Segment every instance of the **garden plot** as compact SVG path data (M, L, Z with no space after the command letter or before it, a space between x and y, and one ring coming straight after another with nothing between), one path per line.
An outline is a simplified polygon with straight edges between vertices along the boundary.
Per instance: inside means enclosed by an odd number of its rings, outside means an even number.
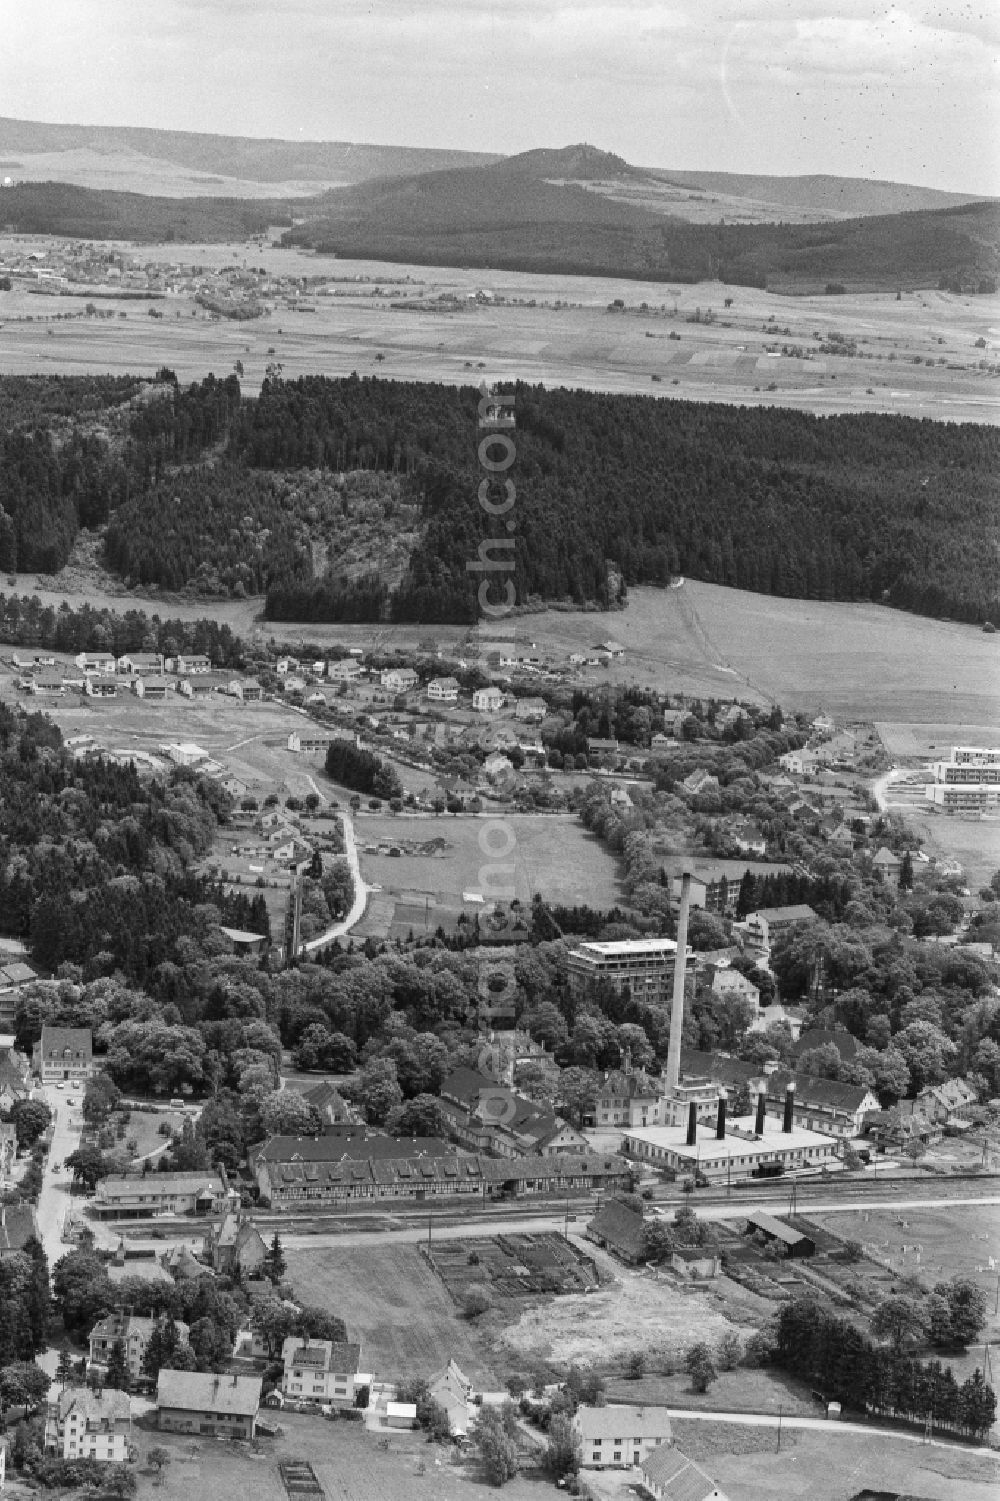
M437 1243L426 1252L427 1260L441 1278L455 1302L461 1305L472 1287L484 1287L497 1297L508 1299L587 1292L599 1285L599 1276L593 1261L571 1242L555 1233L504 1236Z

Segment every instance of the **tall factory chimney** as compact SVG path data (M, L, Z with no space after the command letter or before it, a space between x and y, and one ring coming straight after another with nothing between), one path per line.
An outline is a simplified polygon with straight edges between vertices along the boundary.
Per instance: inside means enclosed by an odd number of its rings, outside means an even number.
M692 1146L696 1144L697 1136L697 1105L695 1101L691 1101L689 1105L688 1118L687 1137L686 1141L688 1146Z
M723 1141L725 1138L726 1119L727 1105L727 1096L725 1090L721 1090L718 1102L716 1136L716 1140Z
M793 1124L795 1089L795 1083L791 1081L786 1088L782 1129L784 1133L788 1134L792 1132Z
M766 1091L762 1089L758 1096L757 1101L755 1125L755 1134L762 1137L764 1133L764 1128L766 1105Z
M690 897L691 871L685 870L682 876L682 881L677 933L668 1052L666 1070L666 1084L668 1089L676 1089L679 1082L684 1006L684 991L686 967L687 937Z

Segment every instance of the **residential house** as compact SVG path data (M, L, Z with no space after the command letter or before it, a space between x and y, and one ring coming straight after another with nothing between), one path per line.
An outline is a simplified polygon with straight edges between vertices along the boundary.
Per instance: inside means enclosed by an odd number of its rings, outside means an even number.
M212 669L212 665L208 656L203 654L189 654L185 655L178 655L174 660L173 672L179 676L209 673Z
M351 657L332 659L326 662L326 675L329 680L339 682L355 682L359 680L362 674L362 667L357 658Z
M501 711L506 701L506 697L502 690L495 686L491 685L474 690L472 696L472 707L475 712L486 714L495 714Z
M680 786L692 796L699 796L711 791L719 789L719 779L703 769L697 769L683 779Z
M143 1375L143 1363L150 1339L160 1323L154 1318L116 1312L101 1318L90 1332L88 1372L106 1373L111 1354L116 1344L120 1342L129 1374L134 1381ZM174 1321L178 1345L187 1346L190 1327L182 1321Z
M159 1429L165 1431L251 1440L255 1435L262 1385L261 1377L180 1371L164 1368L159 1373L156 1397Z
M645 1257L645 1237L643 1216L617 1199L611 1198L602 1203L586 1228L586 1237L627 1264L637 1266Z
M34 1070L43 1083L62 1081L84 1081L93 1075L92 1033L90 1028L66 1028L43 1025L40 1040L34 1045L32 1062Z
M506 1157L515 1157L536 1154L552 1156L566 1151L585 1150L588 1142L582 1133L569 1126L550 1110L516 1093L476 1070L462 1067L455 1070L442 1082L440 1106L446 1120L449 1133L461 1146Z
M28 1074L30 1067L27 1059L13 1048L13 1039L5 1037L0 1042L0 1110L7 1111L19 1100L27 1098L30 1094L30 1085ZM13 1022L13 1007L9 1021ZM9 1042L11 1046L5 1047L1 1044Z
M85 677L83 690L86 695L97 698L116 698L118 694L118 684L112 679L94 675L89 675Z
M359 1125L361 1120L354 1107L347 1102L336 1087L330 1081L323 1081L302 1092L305 1100L316 1107L325 1123Z
M103 652L91 653L83 652L73 659L76 666L85 676L93 675L112 676L116 673L116 660L111 653Z
M517 700L514 711L515 717L518 721L526 723L542 723L549 711L547 701L540 697L525 697Z
M691 1246L679 1245L674 1247L671 1256L671 1266L678 1275L688 1281L707 1281L716 1278L721 1270L721 1257L717 1250L706 1246L697 1245Z
M640 1465L657 1446L671 1441L671 1426L667 1408L630 1404L608 1404L601 1406L579 1406L572 1422L582 1446L582 1466L586 1469L620 1468L625 1469Z
M715 968L712 979L712 992L722 996L735 996L750 1003L755 1015L759 1010L760 991L758 987L738 970L730 966Z
M884 882L898 882L902 862L901 858L884 846L881 846L875 855L872 862L873 867L879 874Z
M230 680L227 693L244 703L257 703L263 700L263 689L257 678L235 678Z
M226 675L213 673L193 673L177 679L177 689L181 695L195 701L205 701L215 692L223 692L227 690L229 680Z
M912 1106L912 1114L922 1116L931 1122L954 1126L967 1125L971 1119L970 1111L978 1102L977 1092L963 1078L953 1078L940 1084L927 1086L919 1092Z
M110 1388L97 1392L88 1387L63 1388L48 1405L44 1436L45 1453L70 1460L91 1459L107 1463L125 1463L130 1457L132 1431L130 1399L126 1393Z
M615 765L619 754L619 745L616 739L588 737L586 741L587 756L590 761L599 765Z
M754 824L744 821L738 821L729 826L728 835L741 854L762 857L766 854L766 839L762 831Z
M175 691L175 679L162 676L134 677L131 685L133 694L145 701L154 702L165 702Z
M680 708L673 710L665 710L663 715L664 727L664 735L675 740L683 739L685 728L689 723L697 728L697 719L688 709Z
M644 1489L648 1491L655 1501L728 1501L727 1496L711 1478L681 1450L670 1443L664 1443L651 1451L641 1463Z
M595 1127L656 1124L660 1121L661 1093L654 1082L641 1070L634 1072L630 1069L609 1071L598 1086L593 1111L588 1123Z
M418 678L414 669L406 667L397 667L382 670L380 674L380 685L393 694L404 694L410 692L417 686Z
M252 1219L244 1215L241 1209L233 1207L226 1210L220 1222L207 1230L204 1243L204 1255L215 1272L231 1277L235 1274L246 1280L259 1276L267 1255L267 1246Z
M624 658L626 650L624 645L614 639L609 639L603 643L600 649L603 652L612 660L620 660Z
M432 678L427 685L427 696L430 701L452 705L457 703L459 691L459 684L454 677L447 676Z
M0 1204L0 1259L20 1253L31 1239L38 1238L39 1231L34 1205L22 1203L14 1205Z
M283 656L276 661L275 668L277 675L283 677L298 674L300 665L298 659L290 656Z
M117 661L117 670L119 674L127 676L157 676L163 674L163 655L157 652L137 652L121 656Z
M281 1381L281 1391L286 1398L325 1404L340 1408L353 1408L358 1392L371 1385L371 1375L360 1374L361 1344L305 1339L294 1336L284 1340L281 1355L284 1368Z
M793 904L788 906L767 908L748 914L743 922L734 924L734 930L744 934L748 951L757 961L766 964L769 959L772 945L776 937L798 923L817 921L817 914L808 904Z
M239 1200L239 1194L230 1187L224 1173L151 1172L141 1176L105 1178L99 1181L91 1208L94 1216L100 1219L136 1219L159 1215L196 1215L217 1214Z
M449 1359L447 1365L428 1379L429 1396L444 1408L448 1418L451 1435L455 1437L465 1437L477 1410L474 1404L474 1390L470 1380L453 1360Z

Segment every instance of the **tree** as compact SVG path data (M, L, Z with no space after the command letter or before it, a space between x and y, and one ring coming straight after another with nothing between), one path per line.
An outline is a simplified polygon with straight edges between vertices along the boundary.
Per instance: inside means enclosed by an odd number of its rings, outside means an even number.
M923 1335L925 1328L925 1319L920 1305L915 1299L898 1295L886 1297L875 1309L870 1320L870 1330L877 1338L890 1340L896 1353L900 1352L903 1342L908 1338L918 1339Z
M273 1092L264 1102L260 1111L261 1124L267 1135L319 1136L322 1129L322 1118L318 1109L301 1095L290 1089Z
M56 1375L64 1390L73 1375L73 1359L71 1353L67 1348L63 1347L60 1351L56 1371Z
M670 1260L674 1249L674 1236L668 1225L660 1217L645 1219L641 1230L643 1234L642 1261L657 1264Z
M74 1182L82 1184L89 1191L93 1191L98 1181L109 1175L109 1170L102 1152L95 1146L80 1146L65 1159L65 1166L72 1170Z
M52 1277L54 1299L67 1333L72 1340L87 1336L94 1323L114 1306L115 1296L104 1261L92 1251L78 1250L65 1255L55 1266Z
M414 1137L421 1136L430 1137L445 1136L445 1119L440 1100L432 1094L421 1093L391 1111L386 1121L386 1127L393 1135Z
M599 1079L594 1069L575 1066L563 1070L559 1077L555 1106L573 1124L580 1128L587 1114L593 1111Z
M108 1356L106 1380L106 1385L116 1390L128 1391L130 1384L130 1376L124 1344L121 1339L116 1339L113 1344Z
M515 1476L519 1469L517 1410L512 1402L507 1401L500 1407L482 1407L469 1431L470 1439L491 1483L499 1487Z
M629 1352L626 1358L624 1372L626 1379L631 1380L640 1380L645 1376L646 1362L645 1353L640 1349Z
M121 1094L114 1082L105 1074L100 1073L86 1082L82 1109L83 1117L88 1124L99 1125L103 1123L120 1102Z
M581 1468L583 1457L582 1444L570 1417L565 1414L557 1414L552 1417L548 1431L548 1442L543 1460L543 1469L555 1481L565 1476L577 1474Z
M934 1294L947 1300L949 1312L950 1344L967 1346L975 1340L985 1326L987 1315L987 1308L985 1296L978 1284L969 1278L955 1277L948 1283L937 1283L934 1288Z
M691 1378L694 1391L701 1393L706 1392L710 1383L716 1379L717 1372L710 1348L704 1342L700 1342L689 1349L685 1357L685 1369Z
M366 1065L362 1071L356 1092L367 1122L378 1125L384 1124L391 1111L402 1103L403 1092L399 1084L396 1065L391 1058L376 1058Z
M276 1231L264 1259L263 1268L265 1274L273 1285L277 1286L283 1279L287 1265L279 1236Z
M992 1426L996 1415L996 1397L992 1388L986 1383L981 1370L977 1367L973 1373L959 1390L959 1403L958 1414L960 1424L978 1437L984 1436Z
M42 1100L20 1099L13 1104L6 1118L15 1128L19 1147L31 1147L47 1129L52 1119L52 1111Z
M157 1483L162 1483L162 1471L170 1464L171 1454L167 1448L160 1446L154 1446L147 1452L147 1462L155 1471Z
M0 1414L5 1408L22 1407L30 1412L36 1409L45 1398L51 1384L51 1378L38 1366L32 1362L17 1362L0 1367Z
M900 866L898 881L899 888L902 892L912 890L914 877L912 856L910 851L906 850L903 855Z
M468 1289L463 1302L463 1313L467 1319L472 1320L482 1315L492 1306L492 1298L487 1287L476 1283Z

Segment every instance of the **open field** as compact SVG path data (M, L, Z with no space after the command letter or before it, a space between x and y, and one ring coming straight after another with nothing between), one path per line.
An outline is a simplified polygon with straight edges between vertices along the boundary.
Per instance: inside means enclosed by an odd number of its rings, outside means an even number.
M461 1318L440 1279L425 1262L416 1244L368 1247L362 1256L352 1250L314 1249L288 1252L288 1279L299 1299L324 1307L346 1319L349 1337L362 1342L364 1365L384 1381L404 1376L431 1375L453 1358L477 1385L495 1386L497 1381L471 1326Z
M783 1433L781 1453L776 1450L776 1430L678 1419L672 1424L675 1439L684 1452L700 1464L729 1496L748 1501L847 1501L866 1488L892 1496L907 1495L933 1501L992 1501L1000 1473L1000 1460L981 1451L930 1447L874 1432L867 1434L817 1430L791 1430Z
M346 280L307 314L276 307L270 316L241 324L192 316L193 304L185 295L168 298L162 320L152 320L134 303L103 303L125 319L40 321L83 306L74 299L49 299L14 291L4 299L0 369L12 373L154 370L166 362L183 381L227 372L238 357L245 367L244 390L256 392L271 358L281 362L286 379L318 371L334 375L375 373L398 378L460 383L499 378L702 400L790 406L825 414L844 411L885 411L963 421L1000 421L995 377L976 368L981 359L996 360L1000 303L997 297L966 298L936 291L914 293L793 298L715 283L676 287L660 282L393 265L244 245L139 246L138 260L217 266L246 258L289 275L382 278L388 285L409 276L414 284L374 297L371 281L353 286ZM472 304L459 312L423 311L409 305L453 292L461 299L481 288L518 305ZM863 359L819 352L833 331L856 341ZM0 247L37 248L45 241L3 236ZM607 313L613 300L622 299L629 312Z
M474 1463L453 1457L451 1450L429 1445L424 1434L393 1432L386 1449L360 1424L282 1413L279 1420L285 1434L274 1439L261 1438L257 1453L246 1443L193 1438L136 1428L133 1433L140 1452L138 1471L140 1501L248 1501L288 1501L278 1468L283 1461L310 1462L329 1501L433 1501L486 1501L498 1492L478 1479ZM536 1501L555 1492L532 1474L517 1477L503 1488L504 1501ZM151 1446L164 1446L171 1457L159 1483L145 1461Z
M671 1283L651 1273L629 1270L589 1243L580 1243L612 1282L589 1294L564 1296L530 1309L496 1337L508 1362L521 1368L532 1361L547 1360L558 1368L574 1363L608 1366L640 1347L654 1367L661 1352L676 1361L678 1354L701 1340L713 1345L734 1328L748 1335L760 1322L736 1326L719 1310L724 1304L724 1294L679 1293Z
M844 1240L858 1239L872 1255L899 1275L917 1275L928 1285L957 1276L969 1277L979 1285L987 1299L988 1321L979 1343L964 1354L942 1356L953 1369L958 1380L962 1382L983 1359L983 1341L996 1342L1000 1337L1000 1319L995 1308L1000 1279L1000 1218L994 1206L944 1205L939 1209L909 1209L899 1212L873 1209L827 1216L821 1213L809 1216L818 1224Z

